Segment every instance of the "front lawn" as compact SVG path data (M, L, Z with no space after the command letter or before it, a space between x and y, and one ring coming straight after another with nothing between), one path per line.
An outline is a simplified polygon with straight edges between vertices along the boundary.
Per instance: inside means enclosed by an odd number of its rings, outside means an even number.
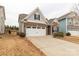
M0 35L0 56L4 55L5 56L40 56L45 55L43 53L30 42L25 38L20 38L20 37L16 35L12 35L6 34L8 35Z
M79 44L79 37L73 36L66 36L62 39L64 40L75 43Z

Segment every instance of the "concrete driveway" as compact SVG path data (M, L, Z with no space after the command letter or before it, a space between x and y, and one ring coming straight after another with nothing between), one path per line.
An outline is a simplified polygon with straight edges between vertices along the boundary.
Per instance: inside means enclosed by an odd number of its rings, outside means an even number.
M50 56L70 56L71 54L71 56L75 55L73 56L79 55L79 44L77 44L66 41L54 38L51 36L47 36L43 37L28 37L28 41L29 39L33 44L47 55Z

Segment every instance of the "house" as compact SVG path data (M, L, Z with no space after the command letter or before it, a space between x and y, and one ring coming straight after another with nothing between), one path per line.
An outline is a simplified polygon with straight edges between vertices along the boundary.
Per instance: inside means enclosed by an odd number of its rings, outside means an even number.
M0 34L3 34L5 30L5 18L6 20L5 15L5 11L3 6L0 6Z
M79 35L79 13L75 11L71 11L67 13L58 18L56 18L48 20L48 24L49 22L48 27L49 27L48 30L48 34L50 34L50 35L54 32L58 32L69 33L67 32L71 33L72 36L76 36Z
M29 14L20 14L19 17L19 21L18 19L19 25L19 32L25 33L27 37L28 36L42 36L46 35L46 32L47 28L46 30L47 25L47 21L43 14L42 13L39 9L40 8L36 8L34 11Z
M73 11L70 12L58 18L59 24L59 32L64 32L65 33L70 32L72 36L79 35L79 16L77 12Z

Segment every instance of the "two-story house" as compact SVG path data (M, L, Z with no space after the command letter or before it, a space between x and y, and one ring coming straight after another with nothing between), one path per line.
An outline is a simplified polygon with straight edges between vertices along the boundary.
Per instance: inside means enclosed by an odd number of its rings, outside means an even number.
M47 31L47 24L48 22L42 13L39 9L40 8L37 8L29 14L20 14L19 17L19 21L18 19L19 25L19 32L25 33L27 37L28 36L45 36Z
M66 33L69 32L72 34L70 35L79 35L79 15L74 11L72 11L58 18L59 24L59 31L62 32Z
M5 15L5 11L4 6L0 6L0 34L3 34L5 31L5 19L6 19Z

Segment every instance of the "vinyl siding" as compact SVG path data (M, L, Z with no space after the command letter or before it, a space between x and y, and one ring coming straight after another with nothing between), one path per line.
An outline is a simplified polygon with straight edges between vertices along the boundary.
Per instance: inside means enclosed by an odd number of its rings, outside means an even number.
M39 11L38 9L36 12L31 15L28 19L31 20L36 20L35 18L34 17L35 14L41 15L39 16L40 18L40 20L38 18L37 20L41 21L44 21L44 17L42 15Z
M65 18L59 22L59 32L63 32L66 33L66 18Z
M4 33L5 27L5 18L3 8L0 8L0 34Z

